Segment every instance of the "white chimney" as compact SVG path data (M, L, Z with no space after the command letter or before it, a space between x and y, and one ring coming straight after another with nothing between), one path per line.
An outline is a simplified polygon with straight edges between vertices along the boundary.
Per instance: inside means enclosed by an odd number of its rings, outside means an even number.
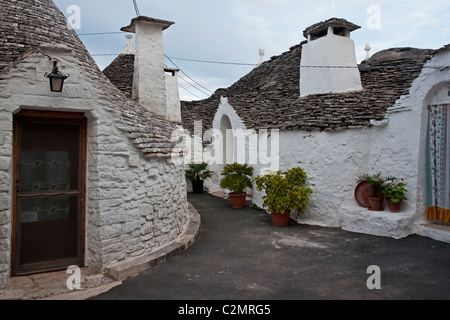
M361 80L356 58L355 47L354 41L350 37L350 33L360 28L360 27L349 22L344 19L333 18L326 21L318 23L308 28L304 32L304 36L308 39L308 43L302 46L302 50L300 76L300 96L303 97L314 94L337 93L362 90Z
M166 118L171 121L180 122L182 121L181 110L181 102L178 87L178 72L181 70L174 68L165 68L166 95L167 101L167 114Z
M164 61L163 38L163 31L170 27L174 22L141 16L132 20L130 25L120 30L136 34L136 47L135 66L132 98L152 112L162 116L169 120L174 120L173 115L174 111L169 109L168 102ZM176 121L182 120L177 118Z

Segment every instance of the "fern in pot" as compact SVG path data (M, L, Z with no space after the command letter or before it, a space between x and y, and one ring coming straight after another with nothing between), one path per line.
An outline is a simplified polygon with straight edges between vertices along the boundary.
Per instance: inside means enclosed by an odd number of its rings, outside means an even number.
M384 211L383 202L384 204L384 196L383 191L385 186L384 185L386 181L396 178L388 177L383 177L380 171L379 173L373 174L362 174L358 176L357 183L363 183L363 182L367 183L369 187L366 190L369 194L368 198L369 206L368 210L373 211Z
M185 175L187 179L191 181L193 190L193 193L198 194L199 194L203 193L204 187L204 181L207 179L211 178L214 173L213 171L207 169L208 165L209 164L202 162L204 163L197 164L191 163L188 168L185 172Z
M246 164L232 163L225 166L222 172L222 178L220 182L220 187L232 191L228 194L229 196L229 200L232 207L237 209L245 207L245 202L247 194L245 190L252 187L252 177L254 172L254 168Z

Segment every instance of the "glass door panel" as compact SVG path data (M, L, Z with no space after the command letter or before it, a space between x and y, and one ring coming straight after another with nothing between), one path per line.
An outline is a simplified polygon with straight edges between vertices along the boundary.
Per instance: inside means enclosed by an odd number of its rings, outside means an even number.
M73 264L81 265L81 216L82 192L83 188L82 173L83 166L82 162L84 127L82 121L72 121L66 120L22 118L18 117L17 122L17 140L16 179L16 230L15 253L16 273L21 274L66 267Z

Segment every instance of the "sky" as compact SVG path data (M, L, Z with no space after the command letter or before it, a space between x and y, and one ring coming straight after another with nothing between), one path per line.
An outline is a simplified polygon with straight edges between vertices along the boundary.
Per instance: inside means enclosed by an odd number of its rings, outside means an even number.
M333 17L345 19L360 26L359 30L352 32L351 36L355 43L357 62L362 61L366 56L365 45L370 44L372 54L385 49L400 47L408 47L437 49L450 43L450 1L446 0L282 0L136 0L140 15L172 21L176 23L164 32L164 52L171 60L166 59L166 66L181 68L179 83L180 87L180 96L182 100L204 99L220 88L227 88L252 70L260 60L259 50L264 49L264 61L281 54L304 40L303 30L316 23ZM124 33L120 33L120 28L128 25L137 14L132 0L53 0L66 16L97 63L101 70L108 66L124 48L126 44ZM187 61L182 59L220 62L212 63ZM92 33L112 33L113 34L92 35ZM228 62L237 64L225 64L221 62Z

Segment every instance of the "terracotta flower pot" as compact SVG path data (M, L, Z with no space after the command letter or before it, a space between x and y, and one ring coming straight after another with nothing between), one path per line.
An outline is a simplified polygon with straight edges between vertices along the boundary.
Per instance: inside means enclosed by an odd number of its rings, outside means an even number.
M386 201L388 205L390 212L399 212L401 211L402 203L403 205L403 200L399 200L401 201L397 203L392 202L390 199L386 199Z
M369 206L368 210L373 211L384 211L383 203L384 199L383 197L370 197L368 198L369 202Z
M283 213L279 213L273 212L272 215L272 221L274 226L279 227L287 227L289 224L290 219L290 215L291 211L287 211Z
M244 208L247 194L246 193L240 194L229 193L229 200L232 207L233 208L237 209Z

